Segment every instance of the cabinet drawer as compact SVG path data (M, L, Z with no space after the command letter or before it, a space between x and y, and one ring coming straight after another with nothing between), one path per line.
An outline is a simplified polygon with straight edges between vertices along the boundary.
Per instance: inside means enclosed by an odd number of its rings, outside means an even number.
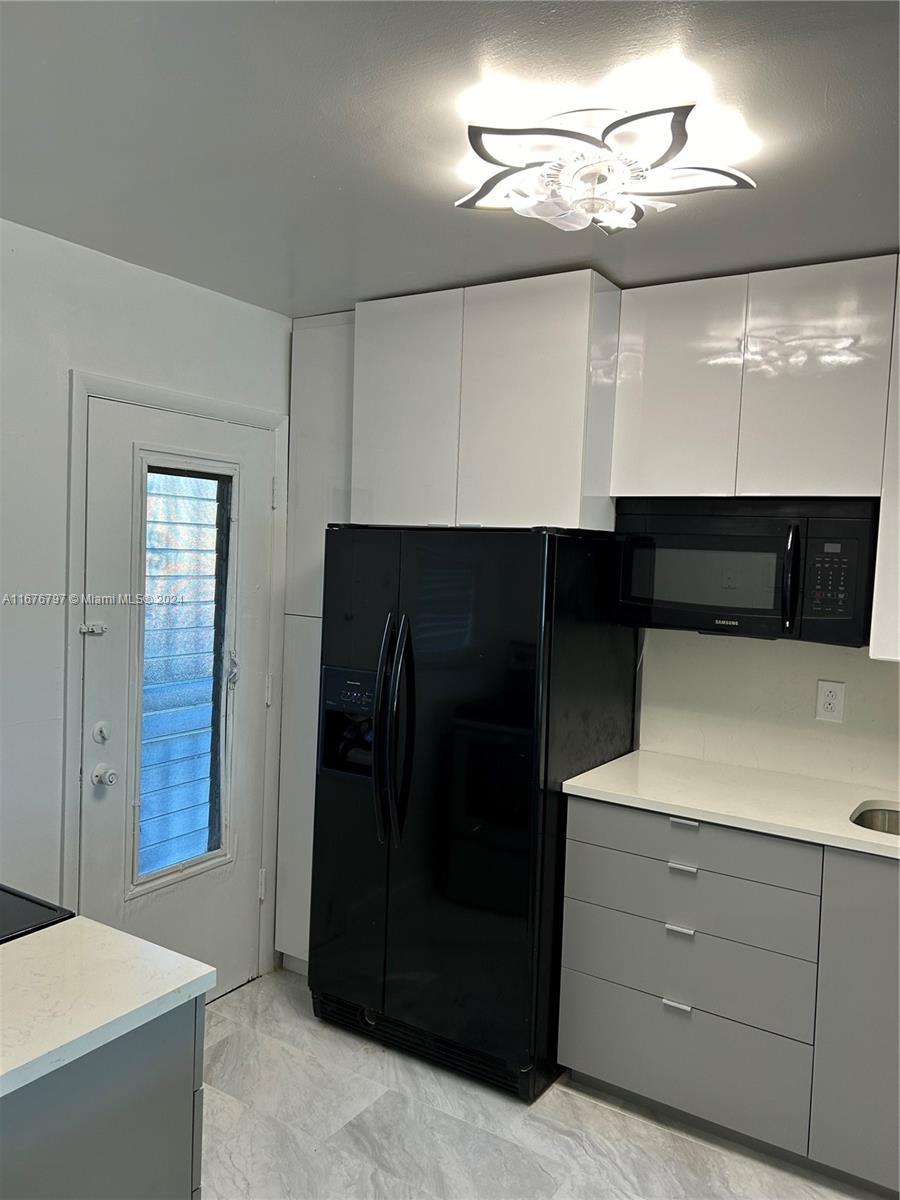
M568 838L655 858L682 862L724 874L815 894L821 893L822 849L815 845L660 813L570 796L568 803Z
M813 961L817 960L819 907L819 897L700 869L654 859L571 840L567 842L565 895L574 899L678 925L731 940Z
M659 998L566 969L562 970L560 1024L558 1055L560 1063L595 1078L800 1154L806 1154L813 1047L696 1010L687 1012L667 1007Z
M797 958L677 927L669 929L661 922L567 898L565 902L563 965L573 970L691 1005L696 1008L811 1044L813 1040L817 970L815 964Z

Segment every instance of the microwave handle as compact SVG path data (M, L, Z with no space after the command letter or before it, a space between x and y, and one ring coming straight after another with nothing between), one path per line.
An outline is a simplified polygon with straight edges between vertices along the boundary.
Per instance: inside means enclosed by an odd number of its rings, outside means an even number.
M793 633L797 599L797 589L799 577L800 542L800 527L796 523L789 526L786 543L782 576L782 627L785 634Z

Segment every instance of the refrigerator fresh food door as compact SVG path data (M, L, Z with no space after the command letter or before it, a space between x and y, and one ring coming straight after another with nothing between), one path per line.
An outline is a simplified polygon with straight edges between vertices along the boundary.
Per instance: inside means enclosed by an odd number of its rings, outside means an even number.
M534 890L541 808L541 698L547 535L538 531L406 531L402 535L398 641L389 691L389 801L391 834L384 1014L472 1049L524 1066L530 1055L532 1013L530 899Z

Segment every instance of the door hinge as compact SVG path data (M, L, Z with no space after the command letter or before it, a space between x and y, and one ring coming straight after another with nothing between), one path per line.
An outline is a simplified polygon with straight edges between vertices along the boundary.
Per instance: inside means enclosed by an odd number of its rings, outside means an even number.
M265 704L267 708L272 706L272 674L268 673L266 676L265 697Z
M235 687L240 675L240 666L234 649L229 649L229 669L227 673L226 680L227 685L232 689Z
M259 873L258 898L261 904L265 900L267 887L267 872L266 868L260 868Z
M104 623L93 623L87 624L83 623L79 625L79 633L85 636L101 636L108 632L109 626Z
M278 490L277 477L273 475L271 486L271 507L274 511L278 506Z

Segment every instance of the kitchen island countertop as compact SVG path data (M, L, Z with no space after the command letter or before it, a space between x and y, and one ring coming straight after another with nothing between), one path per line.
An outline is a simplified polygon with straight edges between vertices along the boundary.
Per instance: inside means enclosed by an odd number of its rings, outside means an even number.
M851 816L862 807L898 807L898 791L861 784L815 778L648 751L638 750L567 780L562 786L565 794L624 805L826 845L900 859L900 839L896 835L869 830L852 823Z
M0 1096L6 1095L199 996L214 986L216 977L214 968L84 917L76 917L0 945Z

